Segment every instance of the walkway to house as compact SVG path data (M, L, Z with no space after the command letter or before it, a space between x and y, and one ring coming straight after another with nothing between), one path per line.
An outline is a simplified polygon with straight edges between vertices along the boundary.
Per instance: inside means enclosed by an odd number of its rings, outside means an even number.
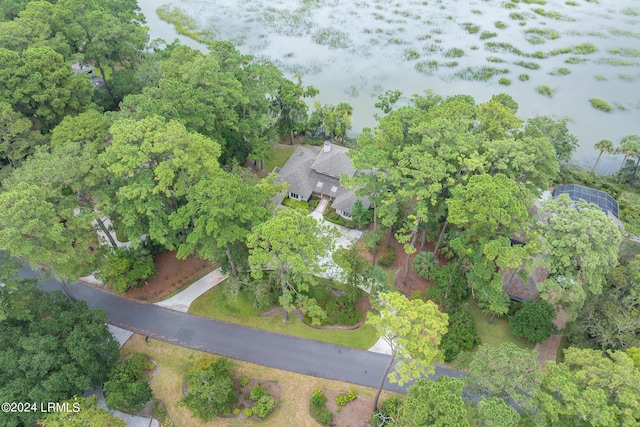
M542 343L536 344L535 349L538 353L537 362L540 367L544 368L547 362L550 361L556 362L562 339L562 334L555 334L557 335L552 335ZM566 324L565 315L561 308L557 308L557 316L553 323L561 330L565 328Z
M314 212L316 212L321 215L323 214L325 210L329 203L329 199L323 197L320 201L316 208L315 208Z

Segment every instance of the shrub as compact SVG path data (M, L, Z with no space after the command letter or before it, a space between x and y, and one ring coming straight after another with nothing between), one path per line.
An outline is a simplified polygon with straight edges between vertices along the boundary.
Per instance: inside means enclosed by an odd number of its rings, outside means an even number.
M235 415L239 415L241 411L240 408L234 408L232 412Z
M435 282L435 286L427 288L425 292L425 296L441 305L448 307L455 307L463 300L467 298L469 294L469 287L460 270L460 262L455 262L451 261L443 266L438 268L433 274L433 278Z
M293 209L297 209L302 210L306 212L310 212L309 204L305 201L300 201L293 199L289 198L285 198L282 202L283 205L289 207Z
M315 197L313 198L311 198L308 202L308 207L310 211L313 211L318 205L320 201L320 199Z
M379 265L386 267L392 265L395 260L396 256L395 248L392 246L387 246L386 249L385 255L381 257L378 261Z
M249 383L249 379L246 377L242 377L240 381L240 383L241 387L245 387Z
M248 418L252 416L253 415L253 411L252 408L245 408L243 411L244 416Z
M310 399L310 413L313 418L320 424L326 426L330 424L333 419L333 414L327 409L326 404L328 400L327 398L320 389L316 389L313 393Z
M344 406L348 403L354 400L357 396L357 394L354 390L350 390L348 393L344 394L338 394L335 399L336 403L339 407Z
M155 274L155 267L153 259L149 251L144 248L133 249L129 248L113 248L107 255L97 273L97 277L111 288L117 292L122 293L126 292L130 287L139 287L143 285L145 279Z
M259 386L253 387L250 393L250 399L254 400L255 402L251 409L253 414L257 415L261 418L264 418L268 415L274 410L277 405L276 399L271 396L262 386L258 385Z
M449 325L448 332L442 338L440 347L444 357L445 362L450 362L454 360L461 351L469 351L476 345L481 343L480 338L476 330L474 319L470 313L463 309L458 309L448 313L449 315Z
M371 425L377 427L396 426L399 419L402 409L403 402L399 398L393 397L383 401L381 406L375 412L370 422Z
M324 219L330 222L349 228L355 228L355 222L347 219L341 216L333 210L329 211L325 211Z
M433 253L432 252L420 251L413 261L413 268L416 273L421 277L428 280L433 280L433 273L437 270L438 266L438 262Z
M505 77L501 77L498 82L499 84L507 86L511 85L511 80Z
M149 366L146 356L140 353L136 353L127 361L115 366L108 375L108 379L105 383L103 387L105 394L105 400L108 407L126 412L132 412L144 406L153 396L152 391L144 375Z
M606 112L610 112L614 109L613 108L609 103L601 99L597 98L592 98L589 100L592 106L597 109Z
M234 383L230 376L230 370L232 365L231 361L225 358L219 358L213 362L209 359L201 359L197 361L190 367L185 375L185 381L187 382L188 394L177 402L177 406L182 406L186 407L197 417L205 421L210 421L218 414L231 409L238 399L237 393L234 389Z
M543 342L551 335L557 332L557 327L552 323L556 316L556 311L552 304L543 299L534 302L530 301L526 301L522 306L508 321L515 335L524 337L533 344Z

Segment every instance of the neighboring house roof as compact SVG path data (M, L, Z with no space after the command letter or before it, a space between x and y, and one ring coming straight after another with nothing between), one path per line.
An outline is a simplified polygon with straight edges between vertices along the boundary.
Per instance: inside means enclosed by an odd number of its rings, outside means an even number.
M546 280L548 273L543 267L537 265L530 274L528 279L526 282L516 274L512 279L513 272L513 268L502 272L503 278L503 288L509 297L518 301L523 301L538 296L539 292L536 285Z
M332 206L336 210L351 212L355 203L358 199L353 190L347 189L340 185L340 175L345 174L351 176L355 173L351 160L347 155L348 149L344 147L328 144L324 146L328 151L320 147L297 147L294 152L279 172L279 181L289 183L289 193L294 193L305 199L309 199L314 192L334 198ZM365 208L369 208L369 202L366 197L361 199Z
M568 184L566 185L560 185L554 188L553 193L553 197L556 198L561 194L568 194L571 199L576 202L580 199L593 203L600 207L606 214L611 214L617 218L618 218L618 204L616 200L606 192L576 184Z

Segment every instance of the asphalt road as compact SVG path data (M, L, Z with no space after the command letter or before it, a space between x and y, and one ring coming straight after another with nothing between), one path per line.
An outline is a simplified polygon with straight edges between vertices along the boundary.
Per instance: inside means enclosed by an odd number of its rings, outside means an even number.
M90 308L99 308L105 310L108 323L136 333L174 344L261 365L311 376L343 381L376 388L388 359L387 355L274 333L179 312L155 305L131 300L108 293L88 285L76 282L68 286L77 299L86 301ZM49 291L61 289L56 279L49 278L39 281L40 288ZM437 366L433 378L442 375L457 377L461 374L445 367ZM405 392L407 388L386 381L384 388L393 391ZM19 273L24 277L35 277L36 273L26 266Z

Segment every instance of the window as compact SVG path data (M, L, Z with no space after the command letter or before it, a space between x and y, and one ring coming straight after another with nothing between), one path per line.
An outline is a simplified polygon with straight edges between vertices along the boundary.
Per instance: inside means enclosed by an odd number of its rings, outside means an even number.
M323 182L319 181L318 182L316 187L318 188L322 188L323 186Z
M299 200L299 195L295 194L297 193L291 193L290 191L289 195L289 199L290 198L294 199Z
M337 186L332 186L331 191L332 193L336 193L338 188Z
M349 212L343 211L342 210L342 214L343 216L351 218L351 216Z

